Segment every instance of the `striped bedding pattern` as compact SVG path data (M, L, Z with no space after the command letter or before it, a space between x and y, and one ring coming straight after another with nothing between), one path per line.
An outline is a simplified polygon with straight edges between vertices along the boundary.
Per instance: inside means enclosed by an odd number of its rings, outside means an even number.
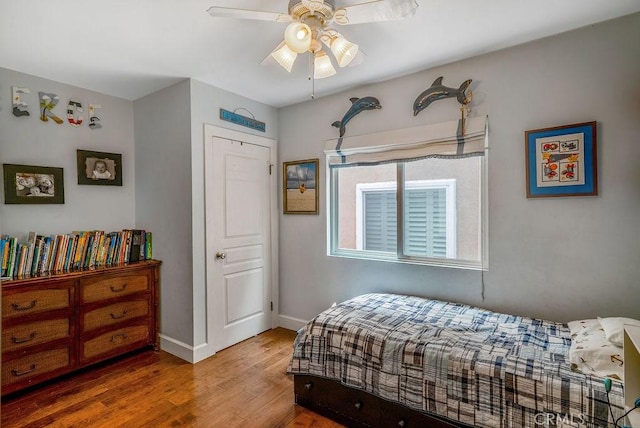
M417 410L435 414L471 425L490 428L561 427L602 427L613 426L608 400L615 418L623 414L623 392L621 383L615 381L607 398L602 379L570 370L569 353L571 341L569 330L565 324L498 313L466 305L408 296L375 293L359 296L328 309L309 322L297 335L288 373L314 375L331 379Z

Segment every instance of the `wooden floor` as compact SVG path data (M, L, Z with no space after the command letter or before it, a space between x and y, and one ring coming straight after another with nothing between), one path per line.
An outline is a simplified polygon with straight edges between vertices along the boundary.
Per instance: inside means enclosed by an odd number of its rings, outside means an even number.
M145 351L31 390L26 393L2 398L1 423L2 428L21 427L226 427L299 427L336 428L342 426L294 404L293 378L285 373L291 354L295 333L289 330L277 328L240 343L196 364L191 364L164 352Z

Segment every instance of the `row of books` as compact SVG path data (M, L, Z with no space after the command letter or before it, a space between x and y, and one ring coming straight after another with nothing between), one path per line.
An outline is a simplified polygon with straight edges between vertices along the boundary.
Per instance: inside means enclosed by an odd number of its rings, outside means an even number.
M0 275L4 278L21 278L39 276L105 266L110 266L151 259L152 255L152 233L141 229L126 229L118 232L90 231L75 231L69 234L44 236L30 231L26 243L19 243L17 238L6 235L0 236L0 246L2 267Z

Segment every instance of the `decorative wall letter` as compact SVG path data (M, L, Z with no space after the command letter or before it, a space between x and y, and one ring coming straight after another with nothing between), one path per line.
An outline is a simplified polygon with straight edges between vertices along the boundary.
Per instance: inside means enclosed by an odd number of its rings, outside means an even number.
M30 94L30 90L25 87L20 87L12 86L12 99L13 115L17 117L26 116L31 115L27 109L27 103L21 100L20 94Z
M40 109L41 113L40 118L42 121L47 122L50 117L53 120L58 124L62 124L63 120L56 116L51 110L56 106L59 101L58 95L50 93L39 92L40 105Z
M81 113L83 111L81 103L73 100L69 100L67 107L67 117L68 121L72 126L77 127L82 124L84 117L80 116L76 119L74 114L76 110Z
M101 124L99 123L100 119L96 116L95 111L95 109L99 109L102 108L101 105L93 104L89 104L89 121L90 119L89 127L92 129L97 129L101 128Z

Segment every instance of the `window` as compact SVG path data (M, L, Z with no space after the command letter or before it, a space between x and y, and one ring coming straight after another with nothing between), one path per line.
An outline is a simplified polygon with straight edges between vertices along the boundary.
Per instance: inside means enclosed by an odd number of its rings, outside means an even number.
M412 157L406 158L407 149L395 158L385 159L380 150L362 149L368 143L362 141L362 136L352 138L357 149L345 148L346 138L338 149L331 150L331 142L326 146L329 186L328 215L328 251L330 255L468 268L482 268L486 264L485 233L486 216L484 200L486 179L486 170L484 152L485 133L482 125L482 134L475 134L482 142L473 154L461 153L459 139L453 143L454 155L433 153L423 156L420 148L411 151ZM388 137L374 134L372 139ZM375 153L373 161L367 150Z

